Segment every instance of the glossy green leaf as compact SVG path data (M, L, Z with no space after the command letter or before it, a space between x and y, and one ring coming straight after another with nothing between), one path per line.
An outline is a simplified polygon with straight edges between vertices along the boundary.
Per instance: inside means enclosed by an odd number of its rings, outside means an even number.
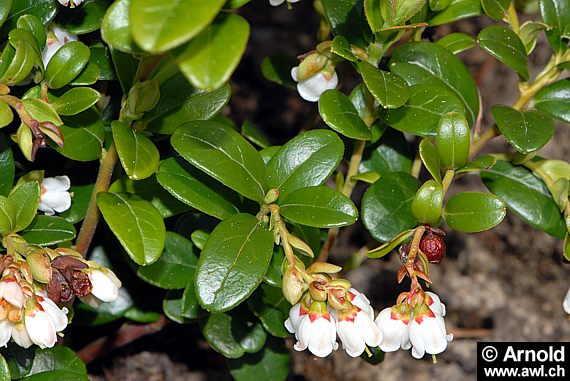
M455 169L465 165L469 156L470 142L470 130L466 120L462 114L456 112L452 112L443 115L439 123L437 134L437 150L441 165L445 168L450 168Z
M241 134L252 143L256 145L261 148L267 148L270 144L267 139L263 133L259 128L249 121L245 121L242 125L241 130Z
M224 14L218 16L215 21L192 40L177 58L179 68L194 86L204 89L216 89L220 87L228 80L240 61L243 54L249 37L250 27L247 21L237 14ZM187 23L186 17L183 22Z
M324 122L334 130L341 134L350 138L362 140L371 140L371 134L369 129L358 114L356 109L347 96L337 90L328 90L321 95L318 102L319 112Z
M411 205L420 184L417 179L409 174L401 172L394 172L383 177L369 188L364 195L362 202L362 219L365 226L372 236L376 239L382 242L387 242L399 234L404 230L411 229L417 225L417 221L414 217L411 211Z
M172 136L171 141L172 145L187 161L225 185L246 197L258 201L263 201L267 187L267 172L259 154L247 140L236 131L218 122L210 121L195 121L186 123L177 129Z
M328 187L320 186L315 187L305 187L290 193L284 198L280 207L280 212L282 216L291 221L303 225L324 228L328 228L346 226L354 223L358 217L358 211L350 199L341 193Z
M218 312L226 311L234 307L247 298L257 287L261 281L269 265L273 251L273 233L267 229L262 223L253 216L248 214L237 214L222 221L211 234L200 256L196 277L197 293L201 305L207 310Z
M188 284L184 290L182 300L182 316L187 319L196 319L202 316L205 312L201 308L198 301L196 293L195 286L193 281Z
M412 213L419 222L433 226L437 226L441 215L442 210L443 196L444 196L442 186L434 180L428 180L419 188L413 201L411 207Z
M77 87L69 90L60 97L55 100L52 105L59 115L75 115L86 110L95 104L99 99L101 95L98 91L87 87Z
M86 65L83 69L69 84L75 86L86 86L94 84L99 79L101 74L101 70L97 64L90 58Z
M284 322L288 318L291 305L285 298L280 287L273 287L268 285L262 284L248 300L248 305L250 309L260 320L263 326L271 335L282 338L289 337L290 334L285 327Z
M26 14L18 18L17 23L17 27L28 31L34 36L37 42L39 49L43 49L46 43L47 36L45 27L40 20L35 16L30 14Z
M287 348L282 341L278 341L272 338L268 338L268 342L260 352L253 354L247 354L241 358L229 361L230 374L237 381L263 380L282 381L286 380L288 375L291 361L291 356Z
M170 157L161 163L157 172L157 180L166 190L180 201L197 209L207 214L222 220L235 214L238 213L238 209L225 197L223 188L204 178L205 176L192 168L173 157Z
M343 143L335 133L327 130L315 130L302 133L289 141L276 153L267 166L269 177L269 188L280 190L280 199L284 199L291 192L304 187L321 185L328 179L341 160L344 149Z
M376 144L369 148L365 149L364 155L360 165L359 172L362 173L373 171L383 176L391 172L410 172L412 167L412 160L410 148L403 134L393 129L387 129L380 140Z
M385 21L384 26L387 27L402 25L408 20L412 18L415 14L419 12L426 2L426 0L390 0L389 3L385 7Z
M185 288L188 284L193 282L197 264L198 258L194 251L192 243L183 237L175 233L167 232L164 250L158 260L149 266L139 267L136 274L145 281L155 286L166 289L180 289Z
M150 111L145 114L142 121L151 132L162 134L172 134L176 128L187 121L198 120L208 120L220 112L223 107L228 103L231 93L231 87L227 84L216 90L208 92L194 88L188 84L182 74L177 74L160 85L160 92L161 96L157 105Z
M420 157L424 165L433 178L439 183L441 183L441 165L439 155L436 146L428 139L423 139L419 145L419 151Z
M74 380L80 381L87 380L87 371L85 365L77 355L69 348L61 346L54 346L56 347L43 349L36 348L31 367L24 380L44 381L53 380L71 381Z
M12 0L9 14L2 29L5 30L10 30L16 28L19 17L25 14L30 14L35 16L46 26L55 16L60 6L57 1L53 0Z
M396 236L391 240L368 252L367 254L369 258L381 258L393 251L395 248L407 240L413 235L414 231L415 230L411 229L402 232Z
M390 61L391 71L402 77L411 85L424 84L441 85L450 91L464 103L467 119L470 125L474 123L479 111L479 94L473 77L460 60L445 48L437 44L424 42L415 42L400 46L394 52Z
M13 231L20 231L28 227L36 215L37 208L39 204L40 196L40 185L36 182L32 182L21 185L8 196L8 201L11 205L13 209Z
M3 134L0 134L0 173L2 174L0 177L0 195L7 196L12 188L14 180L15 170L15 165L12 151L10 147L10 144L7 138L5 138Z
M486 14L493 19L498 21L502 19L505 13L511 2L511 0L481 0L482 7Z
M466 164L466 165L462 167L457 169L456 172L457 173L467 172L476 170L489 169L493 167L496 162L496 158L490 155L483 155Z
M8 364L4 356L0 354L0 380L4 380L8 381L11 380L10 372ZM0 22L1 20L1 14L0 16ZM1 26L1 21L0 24Z
M261 70L264 77L269 80L278 84L292 88L296 88L296 82L292 79L291 74L292 68L298 65L298 61L292 56L284 54L276 54L264 58L261 63Z
M512 211L532 226L562 240L567 230L564 221L556 204L552 198L548 189L542 181L525 168L516 166L504 161L497 161L492 169L480 171L480 175L486 187L494 194L502 199Z
M89 60L90 52L89 47L78 41L72 41L61 47L54 55L48 63L45 73L45 79L49 88L58 89L70 83L83 69Z
M91 55L90 53L90 61L87 66L90 66L93 62L99 69L99 75L97 80L116 80L116 77L109 49L101 44L98 44L90 46Z
M55 216L38 215L34 219L21 233L22 237L29 243L44 246L49 246L73 240L76 236L76 232L74 226L63 218Z
M196 35L212 21L224 4L225 0L191 0L166 2L162 0L131 0L129 16L131 23L131 32L135 42L145 50L155 53L166 51L182 44Z
M139 62L133 55L126 53L116 49L111 48L110 51L112 59L116 74L118 78L124 93L128 93L132 86Z
M447 8L451 4L451 0L429 0L429 7L431 10L436 12L441 11Z
M335 35L343 35L352 44L365 49L371 37L371 32L367 24L364 13L363 0L323 0L322 3L325 15Z
M57 113L54 109L52 105L42 100L38 99L23 99L22 102L23 106L30 115L32 117L39 122L50 122L56 125L61 125L62 121Z
M8 199L4 196L0 195L0 234L4 235L13 231L13 227L15 222L13 207L8 201Z
M84 34L96 31L101 27L102 20L109 5L109 0L84 0L80 7L71 8L61 7L56 18L56 22L70 32L74 34Z
M409 87L401 77L393 73L383 71L366 62L361 62L358 66L364 81L371 94L372 94L384 108L395 109L405 104L410 95L410 91Z
M0 82L10 86L10 85L14 85L24 80L30 73L35 63L35 58L37 57L37 53L31 45L22 39L18 39L16 43L15 52L13 58L1 77ZM9 52L12 50L6 46L4 49Z
M180 324L183 324L188 322L187 318L184 316L186 312L190 312L185 309L184 296L185 290L176 289L178 290L169 290L164 297L162 306L164 314L171 320Z
M50 144L54 149L64 156L77 161L88 161L97 160L101 155L105 134L105 128L100 114L95 108L91 108L76 115L64 117L63 122L64 124L59 127L64 138L64 147L59 147L51 142Z
M488 53L517 72L526 82L529 78L529 74L527 66L527 55L525 46L518 35L512 30L500 25L492 25L483 29L478 35L477 41L481 48Z
M525 47L527 55L531 53L534 50L539 34L543 31L550 29L549 25L539 22L530 21L526 21L520 26L519 36Z
M7 0L0 3L0 28L7 18L9 14L11 7L12 0Z
M252 0L227 0L225 6L224 4L224 8L228 8L233 9L239 8L245 5L251 1Z
M483 15L483 10L481 4L481 0L451 0L450 5L440 12L437 13L428 20L430 26L435 26L454 22L463 19Z
M377 181L381 176L380 174L374 171L367 171L369 172L365 172L352 176L349 181L362 181L371 184Z
M130 20L129 11L131 0L117 0L108 8L102 21L101 26L101 36L104 41L114 49L118 50L125 53L138 53L140 50L134 41L131 35L130 28L131 24Z
M150 139L142 133L135 131L124 124L115 120L112 124L113 139L116 145L119 158L122 166L129 177L135 180L147 178L154 174L159 164L159 154L158 150Z
M536 151L541 148L552 138L555 128L553 121L547 116L537 111L519 111L507 106L499 105L492 106L492 113L495 120L500 131L508 142L521 153L525 154Z
M442 116L450 112L464 113L464 106L460 99L455 96L454 93L439 85L430 84L415 85L411 87L411 95L406 104L397 109L391 110L387 110L384 116L385 122L394 128L403 132L406 132L421 136L436 136L439 122Z
M68 210L59 214L59 216L63 218L72 224L79 222L85 217L94 186L94 184L78 185L72 184L69 190L69 192L73 194L71 206Z
M476 192L463 192L455 195L446 203L445 207L444 216L447 223L453 229L463 232L478 232L490 229L500 223L506 215L506 206L498 197L489 194Z
M568 41L563 41L561 38L565 29L570 23L570 3L566 0L539 0L540 11L543 22L552 27L546 33L549 41L555 52L559 52L565 49Z
M358 61L357 57L353 54L351 45L345 37L337 35L334 38L331 45L331 52L349 61L354 62Z
M536 108L550 116L558 119L566 123L570 123L570 79L562 79L547 86L538 92L534 98Z
M7 103L1 102L0 103L0 128L2 128L8 125L13 121L14 117L13 113L10 107Z
M457 54L461 52L469 49L473 47L475 43L472 37L464 33L457 32L455 33L451 33L439 39L436 43L442 46L450 51L455 54Z
M102 192L97 194L97 203L105 220L128 254L137 264L144 266L148 265L156 261L160 256L164 247L166 230L162 218L156 209L148 202L135 195Z

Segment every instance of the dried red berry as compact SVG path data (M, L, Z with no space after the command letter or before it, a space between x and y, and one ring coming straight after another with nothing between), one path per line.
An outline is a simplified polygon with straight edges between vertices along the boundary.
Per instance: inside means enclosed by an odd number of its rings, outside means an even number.
M73 292L76 296L81 297L85 296L90 293L92 289L92 285L89 279L88 275L80 271L73 271L69 284Z
M446 251L446 247L444 239L440 235L434 234L430 231L428 231L427 234L422 237L419 248L427 256L429 263L439 264L445 255Z

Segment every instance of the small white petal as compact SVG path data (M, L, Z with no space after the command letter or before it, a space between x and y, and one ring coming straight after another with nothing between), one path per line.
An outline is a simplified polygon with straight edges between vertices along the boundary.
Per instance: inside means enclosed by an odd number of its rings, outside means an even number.
M12 338L17 345L24 348L28 348L33 344L25 328L24 324L16 324L18 325L11 324L12 330L11 335L12 333Z
M56 331L53 323L47 313L35 307L32 311L26 311L26 314L24 318L25 327L31 341L42 349L53 347L57 341Z
M297 67L293 67L291 70L291 75L293 80L297 82L298 81L297 77L298 69L298 65Z
M68 176L57 176L50 178L46 178L42 181L41 186L45 188L49 192L55 191L60 192L69 190L71 184Z
M116 282L116 276L108 274L98 269L92 269L88 274L90 280L92 285L92 290L91 292L95 297L104 302L110 302L115 300L118 296L118 288Z
M365 342L361 334L353 321L341 320L337 325L337 332L340 339L342 343L344 348L349 356L354 357L358 357L364 352L365 348Z
M321 317L316 319L312 322L309 334L309 339L308 348L311 353L318 357L325 357L331 354L333 350L339 346L336 342L336 331L334 322Z
M10 322L6 320L2 320L1 322L0 320L0 347L6 346L7 342L10 340L12 332L12 328Z
M15 307L22 308L25 302L25 298L21 288L19 284L13 279L8 281L7 280L1 281L0 285L2 288L2 297L11 304Z
M300 314L300 309L301 305L302 304L298 303L291 308L289 313L289 317L285 322L285 326L290 333L295 333L297 330L302 317Z
M269 0L270 5L275 6L277 6L283 3L286 0Z
M59 213L63 212L67 210L71 207L71 196L69 192L49 191L41 195L41 201L38 207L41 211L45 211L43 209L55 211Z
M58 332L62 331L67 327L68 321L66 314L68 309L60 309L52 300L47 297L39 296L37 299L41 306L51 319L55 329Z
M570 289L569 289L564 299L563 303L563 307L566 313L569 314L570 314Z
M61 5L66 6L69 4L69 0L58 0Z
M322 72L320 72L305 80L297 83L297 89L301 97L306 100L310 102L317 102L319 99L321 94L327 90L336 88L338 81L338 77L336 73L337 72L333 72L333 76L327 80Z
M400 348L408 350L410 348L409 337L409 326L401 320L391 318L391 308L386 308L381 311L375 321L382 334L382 340L380 344L380 349L385 352L391 352L396 351Z

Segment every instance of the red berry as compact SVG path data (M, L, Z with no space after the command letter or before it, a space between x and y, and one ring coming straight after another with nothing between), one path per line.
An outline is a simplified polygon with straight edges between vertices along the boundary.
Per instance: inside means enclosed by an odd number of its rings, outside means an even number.
M429 231L421 238L419 249L427 256L429 263L439 264L445 255L446 251L446 247L445 242L442 237Z

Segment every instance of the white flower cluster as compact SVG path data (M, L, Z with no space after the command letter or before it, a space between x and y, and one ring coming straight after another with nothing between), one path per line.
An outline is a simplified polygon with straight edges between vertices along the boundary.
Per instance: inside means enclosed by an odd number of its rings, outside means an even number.
M425 353L435 355L443 352L453 336L446 334L444 319L445 307L436 294L427 291L424 302L410 310L405 305L406 301L396 306L384 309L374 320L374 311L365 295L352 288L347 293L353 308L339 311L330 307L324 302L314 302L308 307L301 302L292 307L285 325L289 332L294 333L297 341L294 347L298 352L307 349L317 357L326 357L339 347L335 337L338 335L348 355L355 357L360 356L367 347L378 347L385 352L392 352L401 348L407 350L412 348L412 355L416 358L422 358Z

